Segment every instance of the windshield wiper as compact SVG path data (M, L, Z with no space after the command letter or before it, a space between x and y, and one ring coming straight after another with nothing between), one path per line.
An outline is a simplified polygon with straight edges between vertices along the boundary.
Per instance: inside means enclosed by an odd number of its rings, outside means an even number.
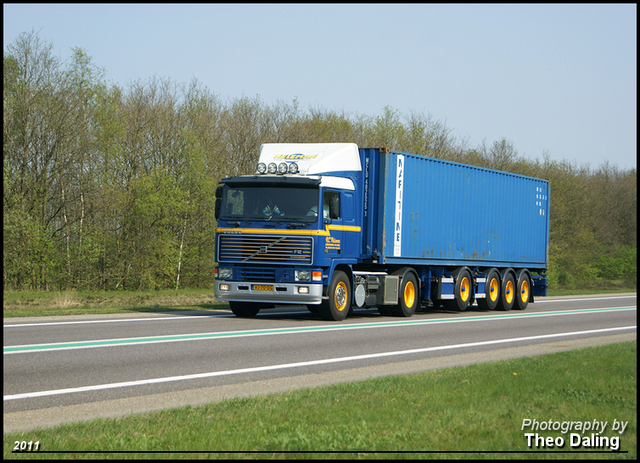
M311 223L306 223L302 222L304 223L288 223L286 227L288 229L305 228L309 226L310 224Z

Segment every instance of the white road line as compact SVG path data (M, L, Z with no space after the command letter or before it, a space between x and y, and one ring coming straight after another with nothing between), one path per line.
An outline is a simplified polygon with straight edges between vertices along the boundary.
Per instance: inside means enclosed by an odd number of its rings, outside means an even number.
M623 299L636 298L635 294L634 296L623 296L601 297L587 298L565 299L540 299L536 300L534 304L550 303L555 302L575 302L597 300L602 300Z
M230 317L235 316L230 314L223 314L219 315L198 315L173 317L169 316L165 317L143 318L131 319L118 319L100 320L53 322L31 323L8 325L4 325L3 328L35 327L44 326L69 325L84 324L118 323L125 322L165 321L171 321L185 319L208 318L213 318Z
M518 318L530 318L593 314L615 311L623 311L638 310L634 307L582 309L548 312L514 312L457 318L433 319L417 319L346 324L315 325L304 327L284 327L253 330L225 331L202 333L166 335L160 335L132 338L119 338L51 343L8 346L3 346L3 355L23 354L71 350L100 348L175 342L196 341L262 336L311 333L352 330L428 325L512 320Z
M3 396L4 401L33 398L47 396L121 388L145 385L207 378L268 371L303 367L361 360L421 353L509 343L590 334L636 329L636 325L602 329L592 330L502 339L461 344L387 352L326 359L311 361L265 366L178 376L165 377L142 380L113 383L62 389L15 394Z
M23 354L43 352L51 352L68 350L87 349L176 342L212 340L226 338L249 337L335 331L354 330L440 324L512 320L518 318L530 318L593 314L615 311L623 311L638 310L634 307L581 309L553 312L530 312L526 313L515 312L459 318L431 319L418 319L347 324L316 325L305 327L286 327L252 330L226 331L202 333L148 336L133 338L120 338L39 344L8 346L3 346L3 355Z
M148 318L124 319L91 320L56 322L27 323L23 324L4 325L3 328L37 327L42 326L70 325L81 324L92 324L111 323L134 322L157 321L170 321L200 318L219 318L236 317L231 314L220 314L218 315L202 315L180 316L172 316ZM634 298L637 296L614 296L610 297L585 298L567 299L540 299L536 300L535 304L539 304L557 302L576 302L590 300L600 300L627 299ZM277 312L279 315L284 314L281 312ZM297 313L295 312L285 312L288 313ZM269 312L271 315L273 312Z

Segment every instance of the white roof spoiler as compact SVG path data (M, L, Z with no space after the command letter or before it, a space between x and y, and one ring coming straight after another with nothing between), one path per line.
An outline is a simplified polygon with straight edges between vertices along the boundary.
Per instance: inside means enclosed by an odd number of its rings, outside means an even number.
M283 162L288 164L295 162L298 166L300 175L318 175L332 172L355 171L362 171L358 148L355 143L268 143L261 145L259 162L267 165L271 163L279 164Z

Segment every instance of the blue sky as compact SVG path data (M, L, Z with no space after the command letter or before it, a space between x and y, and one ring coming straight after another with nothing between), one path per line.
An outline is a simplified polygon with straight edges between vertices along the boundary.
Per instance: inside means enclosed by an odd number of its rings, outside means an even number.
M54 45L53 53L65 59L76 46L88 52L94 64L105 69L107 79L125 88L131 82L157 76L188 84L194 78L224 101L257 96L267 104L297 100L302 111L317 107L354 116L379 116L387 105L405 115L415 112L445 123L454 135L471 147L507 138L524 158L541 160L545 151L553 160L565 160L596 169L605 161L621 169L637 168L637 6L633 4L542 5L376 4L126 4L3 4L4 48L22 32L34 31Z

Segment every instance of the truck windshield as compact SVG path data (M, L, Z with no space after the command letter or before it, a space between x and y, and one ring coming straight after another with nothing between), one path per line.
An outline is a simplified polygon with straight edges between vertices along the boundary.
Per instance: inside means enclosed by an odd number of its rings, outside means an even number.
M317 187L283 186L269 186L254 184L256 185L226 185L220 212L220 219L229 221L238 220L252 221L299 222L309 223L318 222L319 191Z

